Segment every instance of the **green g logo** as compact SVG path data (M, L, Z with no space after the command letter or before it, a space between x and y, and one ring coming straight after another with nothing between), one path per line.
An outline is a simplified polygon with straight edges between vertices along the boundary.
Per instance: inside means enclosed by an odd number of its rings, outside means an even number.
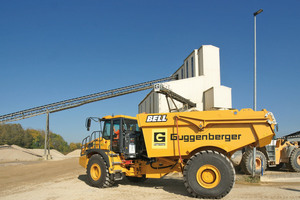
M155 132L154 135L154 142L165 142L166 140L166 135L165 137L166 133L164 132Z
M167 149L167 129L153 129L152 132L152 148L155 149Z

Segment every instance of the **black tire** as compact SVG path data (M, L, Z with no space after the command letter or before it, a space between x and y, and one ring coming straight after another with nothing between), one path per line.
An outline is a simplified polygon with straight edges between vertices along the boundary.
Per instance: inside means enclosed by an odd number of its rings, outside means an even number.
M183 172L184 178L184 184L190 194L195 197L200 198L211 198L209 199L221 198L228 194L232 188L235 182L235 171L233 165L229 159L222 154L218 152L214 151L201 151L190 158L185 167Z
M147 179L145 176L141 177L135 177L127 176L127 178L130 182L137 183L141 183L146 181Z
M91 186L102 188L110 187L112 186L114 182L110 177L111 177L109 173L108 168L105 161L104 160L101 155L97 154L93 154L89 160L87 167L87 172L88 182L89 182Z
M296 172L300 172L300 150L299 148L295 148L292 152L289 158L289 163L287 163L287 167L288 167L290 171Z
M251 175L252 173L253 163L252 165L253 155L253 150L251 149L252 150L248 150L245 152L243 154L241 162L241 168L244 173L248 175ZM256 174L260 174L261 172L261 166L263 166L263 168L264 172L267 168L267 160L265 154L258 150L256 150L256 168L255 172Z

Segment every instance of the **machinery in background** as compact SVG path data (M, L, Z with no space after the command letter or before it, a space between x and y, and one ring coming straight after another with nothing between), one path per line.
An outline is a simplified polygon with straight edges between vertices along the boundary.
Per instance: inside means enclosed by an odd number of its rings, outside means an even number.
M295 172L300 172L300 150L299 146L300 138L299 132L296 132L277 139L273 139L270 144L263 147L257 148L256 157L256 172L261 174L261 169L265 170L268 168L277 170L283 167L284 163L288 170ZM243 154L240 166L244 173L248 174L252 174L252 148L246 148L246 150Z

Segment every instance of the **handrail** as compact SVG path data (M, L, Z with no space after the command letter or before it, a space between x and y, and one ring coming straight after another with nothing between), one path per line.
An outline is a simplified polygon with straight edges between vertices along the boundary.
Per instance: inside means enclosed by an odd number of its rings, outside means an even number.
M102 135L102 131L93 131L90 137L90 139L89 143L93 142L94 140L93 147L93 148L97 148L97 146L95 146L95 141L99 138L99 142L98 141L99 147L100 150L100 141L102 141L102 139L100 139L101 138L103 137L100 137ZM98 136L97 138L97 133L99 133Z

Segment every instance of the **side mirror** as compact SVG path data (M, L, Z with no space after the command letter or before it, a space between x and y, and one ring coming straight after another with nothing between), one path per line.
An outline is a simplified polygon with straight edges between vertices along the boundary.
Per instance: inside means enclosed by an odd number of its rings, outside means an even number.
M88 132L90 130L91 122L91 118L88 118L86 121L86 126Z

